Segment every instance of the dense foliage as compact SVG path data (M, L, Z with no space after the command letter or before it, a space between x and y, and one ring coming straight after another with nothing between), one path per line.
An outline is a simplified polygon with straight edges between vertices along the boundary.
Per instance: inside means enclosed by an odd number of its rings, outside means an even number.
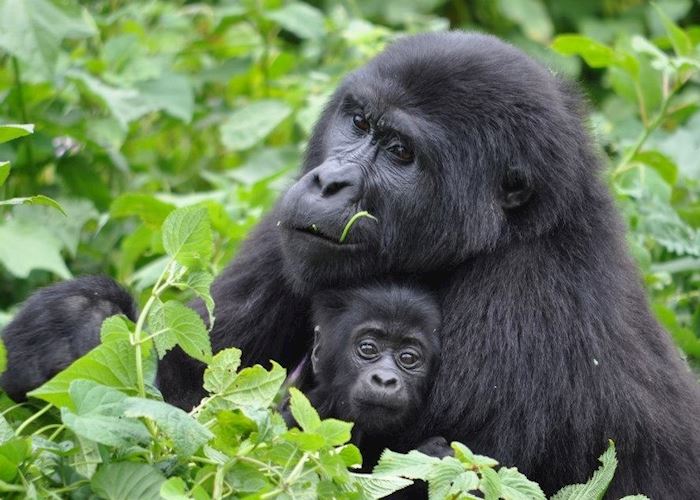
M338 80L400 34L453 27L487 30L503 36L566 75L582 80L593 106L591 126L609 166L605 174L628 223L630 246L642 269L657 316L692 363L700 363L700 79L700 4L687 0L666 0L654 5L632 0L564 1L516 0L424 1L285 2L277 0L194 3L179 1L75 1L0 0L0 125L0 196L0 328L30 291L52 281L86 273L109 273L141 296L142 312L136 325L117 317L103 324L102 345L37 391L33 403L16 407L4 395L0 401L0 495L126 498L215 498L231 494L260 498L321 496L376 497L416 479L428 479L433 497L475 498L465 492L480 490L486 498L542 498L539 488L519 474L454 443L456 455L439 461L413 452L407 455L388 453L371 476L347 471L362 459L349 441L350 424L320 419L300 392L292 391L292 408L302 430L288 430L274 409L286 375L279 365L238 369L240 353L233 348L212 356L203 321L181 303L195 294L209 302L208 286L293 174L316 116ZM153 384L155 358L176 344L209 365L205 385L210 395L189 415L162 402ZM557 498L599 498L615 468L612 447L590 484L563 491Z

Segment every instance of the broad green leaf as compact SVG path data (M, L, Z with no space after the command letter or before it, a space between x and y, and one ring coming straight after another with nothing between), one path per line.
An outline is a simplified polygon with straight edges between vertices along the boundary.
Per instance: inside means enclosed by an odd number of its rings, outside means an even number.
M5 269L18 278L27 278L32 270L40 269L52 272L65 279L69 279L71 275L61 255L62 244L47 228L36 225L26 225L15 220L11 219L0 224L0 263L4 265Z
M678 168L675 164L669 157L658 151L651 150L637 153L632 160L643 163L651 167L671 186L675 185L678 178Z
M52 207L59 211L64 215L67 214L58 202L46 196L42 195L33 195L35 196L14 198L6 200L0 200L0 206L5 205L43 205Z
M29 65L35 71L41 71L46 75L50 75L56 65L62 41L66 39L78 39L90 37L97 33L94 22L84 9L81 15L64 10L47 0L0 0L0 47Z
M207 311L208 321L208 327L210 331L214 323L214 307L215 305L210 293L210 288L214 278L211 273L204 271L188 273L186 282L173 283L174 286L180 289L191 289L204 304Z
M188 267L203 266L207 265L213 249L212 234L207 211L205 207L187 207L177 209L168 215L162 227L163 235L163 244L168 255L184 266Z
M231 151L238 151L248 149L261 141L266 137L291 114L291 109L285 102L273 100L264 100L251 103L236 110L229 117L220 127L221 140L224 146Z
M609 440L609 448L598 458L602 465L595 471L591 479L586 483L567 486L562 489L553 496L551 500L601 500L603 497L614 475L617 465L617 461L614 443Z
M0 161L0 187L4 184L8 177L11 169L10 164L9 162L4 161Z
M290 410L300 428L307 432L314 432L318 429L321 422L320 418L318 414L304 394L296 388L294 387L289 389L290 395Z
M352 473L351 476L354 482L360 486L365 497L371 499L379 499L385 497L414 483L411 480L396 476L380 476L356 473Z
M457 497L461 499L464 495L470 500L477 497L469 495L469 493L478 489L479 485L479 477L475 471L464 471L455 477L449 490L448 495Z
M501 479L502 491L502 498L506 500L546 500L546 497L539 486L535 482L531 481L524 475L515 468L502 467L497 472Z
M322 13L314 7L305 3L293 3L271 12L269 12L264 16L274 21L288 31L303 39L310 39L321 38L325 33L324 18Z
M406 454L397 453L387 449L382 454L372 473L383 476L388 475L394 475L401 476L413 479L427 479L430 472L441 460L437 458L428 456L418 451L414 450ZM460 472L464 469L460 467Z
M184 411L169 404L160 401L141 398L131 397L126 400L126 406L125 415L129 417L147 417L155 421L158 426L172 441L177 454L187 457L195 453L197 449L213 437L212 433Z
M179 477L171 477L162 483L160 489L160 496L165 500L187 500L191 497L187 493L187 484Z
M429 472L427 477L429 489L429 496L430 500L444 499L452 487L455 481L461 479L464 472L464 466L457 460L452 457L446 457L441 460L437 461ZM486 471L494 472L493 469L485 468Z
M460 442L452 442L451 446L455 453L455 457L461 462L470 467L475 466L480 468L483 467L494 467L498 465L498 462L492 458L481 455L474 454L470 449Z
M552 44L552 48L556 51L564 55L578 55L582 57L588 65L595 68L606 67L612 65L615 59L615 52L609 47L588 37L581 35L572 35L566 34L557 36Z
M500 0L499 3L500 10L503 15L520 26L526 35L531 39L541 43L545 43L549 41L553 32L553 26L547 10L541 0Z
M204 387L210 394L226 394L233 388L236 378L236 373L240 365L241 359L241 351L236 348L229 348L221 351L214 355L204 373Z
M361 466L362 462L362 458L361 454L359 450L354 444L349 444L342 447L339 452L339 455L343 461L346 467L357 467Z
M134 327L134 324L123 315L117 315L106 318L102 323L100 333L100 338L102 343L106 343L114 341L120 341L129 340Z
M499 500L502 496L502 483L501 478L495 470L490 468L485 468L481 470L481 476L480 489L484 494L485 500Z
M127 128L129 123L157 109L155 104L147 101L136 89L115 87L107 84L82 71L76 70L70 70L68 75L84 85L85 89L103 102L107 108L123 129Z
M110 207L110 213L112 217L117 217L138 216L145 224L153 229L159 229L167 217L176 207L172 204L161 201L151 195L139 193L126 193L117 197L112 203Z
M282 436L288 441L295 444L300 450L307 452L317 452L326 446L326 442L324 438L318 434L311 432L306 432L302 431L297 428L292 428Z
M650 500L649 497L648 497L644 495L629 495L631 496L626 496L620 499L621 500Z
M60 407L74 408L69 395L69 388L72 381L78 379L90 380L103 385L119 389L128 393L136 394L137 390L136 364L134 349L128 340L115 340L100 345L77 360L50 380L29 394ZM155 380L156 364L155 352L147 342L141 345L145 349L144 364L144 378L147 384L153 384Z
M156 467L147 464L128 462L119 462L102 465L92 478L91 485L93 492L106 500L161 500L160 491L165 479L163 475Z
M99 444L95 442L78 435L76 435L77 440L76 455L73 463L78 473L89 479L93 476L97 469L98 465L102 463L103 461L99 451Z
M194 108L194 99L193 90L188 78L178 74L165 74L157 79L138 82L136 86L143 99L152 105L154 109L161 109L167 113L187 123L191 121Z
M351 437L352 423L330 418L321 421L320 425L316 428L315 432L323 437L329 446L340 446L350 441Z
M200 316L192 309L175 300L171 300L163 304L159 302L151 311L148 316L148 324L156 347L161 358L176 345L180 346L187 354L194 358L207 363L211 360L212 353L209 335L204 323Z
M0 143L8 142L16 138L22 137L34 133L34 124L2 124L0 127ZM2 185L2 180L0 176L0 185ZM0 40L2 36L0 32Z
M272 361L272 367L270 371L266 370L261 366L257 365L243 369L238 375L233 385L227 395L226 399L238 405L256 408L268 408L272 403L286 377L286 370L277 363Z
M69 391L70 397L75 408L75 413L67 408L61 408L61 416L65 425L75 433L87 439L103 444L116 447L128 446L135 443L144 443L150 440L150 434L142 422L135 418L126 418L125 414L127 395L115 389L101 385L89 380L74 380L70 385Z
M0 480L7 482L13 481L18 473L18 467L30 456L31 450L31 440L26 438L15 438L0 444Z
M0 414L0 444L4 443L15 437L15 434L13 429L7 421L4 416Z
M652 4L662 22L665 30L672 44L674 51L678 56L686 56L692 54L694 47L688 35L670 18L666 14L657 4Z
M678 346L686 353L696 359L700 359L700 340L691 329L684 326L679 322L675 312L662 304L653 304L653 308L655 315L659 321L669 332Z

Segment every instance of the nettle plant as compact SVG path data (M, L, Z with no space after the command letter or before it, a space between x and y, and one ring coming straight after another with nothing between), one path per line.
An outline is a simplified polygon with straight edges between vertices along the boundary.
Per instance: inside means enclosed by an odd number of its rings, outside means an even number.
M14 405L4 396L0 403L0 491L5 498L59 497L84 498L93 495L108 499L127 498L204 499L229 497L262 498L379 498L410 485L415 480L427 481L430 498L544 499L541 488L514 468L500 467L494 459L474 454L461 443L451 443L456 456L439 459L414 451L404 455L386 450L371 475L352 471L363 462L358 448L350 443L352 423L321 418L300 390L289 388L291 411L300 428L288 429L277 409L284 390L286 370L272 360L269 370L259 365L240 369L241 351L231 347L213 355L204 319L177 299L167 299L173 291L184 290L201 298L207 306L210 325L216 320L209 288L213 278L208 269L212 253L212 232L207 207L194 206L172 210L162 225L162 244L169 258L135 324L121 316L109 317L101 327L101 344L32 393L30 403ZM204 375L204 387L209 394L189 413L164 402L154 383L158 359L175 346L208 365ZM557 500L602 498L617 465L613 443L601 458L602 465L587 484L568 486L555 496ZM47 403L34 411L37 401Z

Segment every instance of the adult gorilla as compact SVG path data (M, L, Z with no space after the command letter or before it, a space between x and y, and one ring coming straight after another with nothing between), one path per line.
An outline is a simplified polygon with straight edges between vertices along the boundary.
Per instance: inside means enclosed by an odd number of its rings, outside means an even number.
M378 276L404 277L434 291L443 310L442 363L426 411L406 440L409 446L435 434L462 441L477 451L518 467L550 493L566 483L586 480L610 437L617 442L620 464L610 495L641 492L656 498L695 498L700 490L700 396L698 387L669 338L650 313L638 275L625 247L624 232L607 191L598 177L599 165L584 127L580 99L570 87L516 49L490 36L445 32L401 39L343 82L330 101L314 131L300 179L251 235L243 250L213 285L217 321L211 335L215 349L233 345L242 347L247 364L275 359L292 368L310 347L309 295L320 288L344 286ZM174 350L160 363L159 384L167 399L182 406L192 405L201 394L201 366ZM337 244L346 221L359 210L368 210L379 220L359 219L345 244ZM23 326L15 323L8 330L21 335ZM21 375L22 365L14 365L10 377Z

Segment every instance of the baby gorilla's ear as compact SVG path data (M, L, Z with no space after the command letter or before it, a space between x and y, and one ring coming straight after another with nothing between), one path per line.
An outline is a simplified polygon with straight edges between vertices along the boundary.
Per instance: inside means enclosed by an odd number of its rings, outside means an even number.
M316 325L314 329L314 339L313 346L311 354L311 358L312 368L314 375L316 375L318 371L319 367L319 359L318 352L320 341L320 334L321 330L320 325Z

